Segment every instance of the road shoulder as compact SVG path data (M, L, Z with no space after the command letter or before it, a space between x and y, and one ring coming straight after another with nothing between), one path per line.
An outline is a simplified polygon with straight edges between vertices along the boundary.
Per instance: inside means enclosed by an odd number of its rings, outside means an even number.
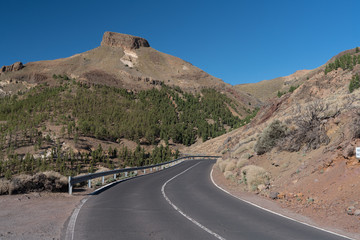
M297 213L295 213L288 209L281 207L278 203L267 198L263 196L258 195L245 191L235 183L230 181L227 181L223 175L218 168L214 167L211 173L212 179L217 186L223 189L233 196L244 200L260 207L295 220L318 228L324 229L328 231L334 232L340 235L347 236L354 239L360 239L359 235L357 234L347 232L342 229L336 229L326 226L320 224L314 221L310 218Z

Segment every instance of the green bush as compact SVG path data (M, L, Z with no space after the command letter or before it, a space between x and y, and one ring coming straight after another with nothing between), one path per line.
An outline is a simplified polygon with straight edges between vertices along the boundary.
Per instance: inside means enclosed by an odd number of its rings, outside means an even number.
M275 120L266 128L264 130L258 139L258 140L255 145L255 152L259 155L263 154L269 151L274 147L275 147L278 140L283 138L286 136L287 128L281 121L277 120Z
M359 75L357 74L353 76L351 80L349 86L349 90L351 94L354 90L359 88L360 86L360 82Z
M277 95L279 99L282 95L286 94L286 91L282 92L283 91L278 91Z
M295 86L291 86L289 89L290 94L291 93L295 91L299 86L299 85Z
M341 69L346 70L348 69L352 70L354 66L360 63L360 55L356 55L346 54L342 56L337 58L336 58L334 62L327 64L324 71L325 75L330 72L339 68L343 68Z

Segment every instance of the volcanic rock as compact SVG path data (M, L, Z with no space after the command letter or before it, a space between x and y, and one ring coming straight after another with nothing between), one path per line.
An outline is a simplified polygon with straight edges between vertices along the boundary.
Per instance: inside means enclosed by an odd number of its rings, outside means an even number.
M150 46L147 40L143 38L130 35L112 32L105 32L103 36L103 39L101 43L102 46L120 47L128 50L137 49L141 47L150 47Z
M17 62L13 64L8 66L4 66L1 68L1 72L12 72L17 71L25 67L24 66L22 63L23 62Z

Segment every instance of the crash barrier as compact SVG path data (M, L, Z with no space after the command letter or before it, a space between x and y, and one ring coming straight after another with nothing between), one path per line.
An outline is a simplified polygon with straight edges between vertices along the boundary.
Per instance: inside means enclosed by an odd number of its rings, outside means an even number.
M88 187L91 188L91 180L93 179L102 177L102 185L105 181L104 177L109 175L113 175L114 180L116 180L118 174L124 173L122 177L129 178L133 177L129 173L133 172L137 173L137 171L142 170L145 175L147 172L146 170L150 170L148 172L159 171L176 165L184 161L190 160L201 159L210 160L214 159L221 158L220 156L215 156L193 155L190 156L184 156L177 159L166 162L153 165L138 167L126 168L118 169L107 171L95 173L91 173L86 175L76 176L75 177L69 176L68 183L68 190L70 195L72 194L73 186L77 183L88 181Z

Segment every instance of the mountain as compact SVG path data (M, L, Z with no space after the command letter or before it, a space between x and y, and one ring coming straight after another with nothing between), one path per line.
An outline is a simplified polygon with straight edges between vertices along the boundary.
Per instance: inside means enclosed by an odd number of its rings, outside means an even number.
M178 86L183 90L187 92L195 92L205 88L212 88L224 93L233 98L241 104L246 104L251 103L253 107L259 104L257 99L235 89L230 85L225 83L221 80L210 75L189 63L181 59L158 51L150 47L148 41L142 38L129 35L111 32L105 32L100 46L87 52L76 54L68 58L46 61L33 62L25 64L17 63L11 66L4 66L0 72L1 89L3 94L29 88L37 84L44 83L53 84L54 80L52 75L65 75L70 78L74 78L83 83L92 84L100 84L110 86L119 87L131 90L140 90L149 89L164 82L167 86ZM245 114L246 112L239 108L240 111ZM16 65L21 64L21 67Z
M142 38L119 33L105 32L100 47L63 59L25 63L18 62L0 69L0 115L0 177L11 178L13 174L26 173L32 174L39 171L54 170L64 175L70 175L91 172L104 168L115 168L156 163L178 156L179 151L191 145L209 140L246 124L256 115L260 101L249 95L238 90L187 62L151 48L147 40Z
M236 87L258 96L262 88L269 88L274 82L274 87L264 94L263 105L255 118L250 124L226 134L208 141L200 145L192 146L188 151L218 154L223 154L223 160L218 161L215 169L224 173L224 177L241 189L245 189L276 200L282 205L302 214L309 216L321 225L334 228L341 228L354 233L359 232L358 218L354 217L354 213L360 206L358 201L360 194L357 190L359 186L360 163L355 154L355 148L360 146L360 104L359 93L360 52L358 47L343 52L332 58L324 65L314 70L298 72L290 76L248 85ZM284 95L276 96L276 91L284 91ZM296 86L292 91L288 91L289 85Z

